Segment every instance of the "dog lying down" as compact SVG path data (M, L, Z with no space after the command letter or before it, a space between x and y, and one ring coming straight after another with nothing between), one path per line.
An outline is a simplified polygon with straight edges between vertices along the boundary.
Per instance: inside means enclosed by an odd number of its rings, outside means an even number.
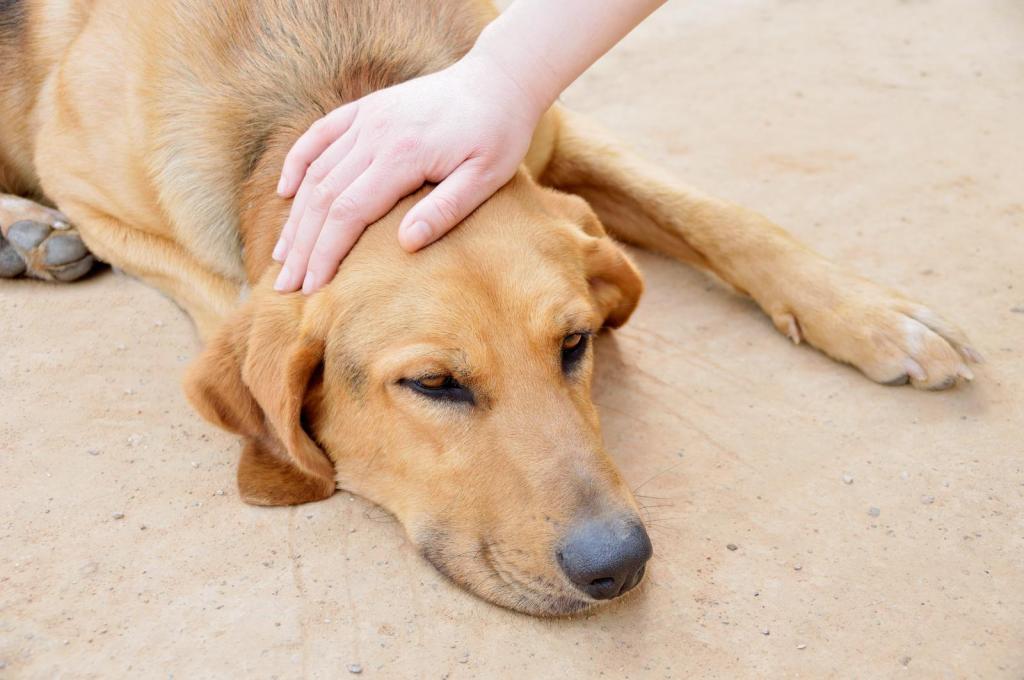
M63 215L8 195L2 205L0 255L7 276L73 279L90 253L161 289L187 311L207 345L185 379L187 396L204 417L243 438L237 481L243 500L264 506L322 501L341 487L382 505L397 517L427 560L451 579L493 603L538 615L569 614L623 594L639 584L652 549L633 496L604 449L591 391L594 334L627 321L642 291L641 277L612 236L707 270L758 304L794 343L806 342L882 383L941 390L973 377L966 363L978 359L961 332L930 309L848 272L809 250L759 214L697 193L642 162L589 123L557 106L545 116L519 174L448 236L416 256L397 246L396 227L414 196L367 230L330 285L314 296L279 294L270 289L279 268L269 257L290 205L274 193L278 169L291 142L324 112L375 89L444 67L467 51L494 9L470 0L152 0L96 0L90 3L20 0L0 5L0 190L54 204Z

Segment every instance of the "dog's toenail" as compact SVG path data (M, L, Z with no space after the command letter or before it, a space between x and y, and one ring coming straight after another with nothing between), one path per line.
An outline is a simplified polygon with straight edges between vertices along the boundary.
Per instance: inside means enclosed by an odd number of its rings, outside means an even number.
M909 382L909 377L906 373L896 378L882 383L887 386L900 386L905 385Z
M8 240L19 248L26 251L34 248L46 238L51 231L50 226L40 222L28 220L23 220L13 224L10 228L7 236Z
M965 357L971 361L980 364L986 363L984 357L976 350L970 347L965 346L961 348L961 350Z

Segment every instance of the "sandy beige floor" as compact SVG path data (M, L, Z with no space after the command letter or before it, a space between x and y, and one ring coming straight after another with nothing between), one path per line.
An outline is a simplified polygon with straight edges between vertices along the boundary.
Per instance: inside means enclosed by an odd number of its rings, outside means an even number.
M609 446L648 507L657 552L642 593L577 620L543 622L494 608L454 588L418 557L388 515L343 492L316 506L263 510L242 505L233 487L236 441L199 420L183 400L178 380L197 347L189 322L173 304L134 281L107 272L77 285L0 284L0 677L340 677L360 663L363 677L482 678L879 677L1024 678L1024 164L1024 9L1017 1L946 0L862 3L750 0L671 4L627 40L566 95L568 103L601 119L644 152L704 189L759 208L832 257L927 301L963 325L990 360L971 387L939 395L877 386L807 348L792 348L751 305L711 287L701 275L653 256L638 254L651 290L630 327L600 341L598 394Z

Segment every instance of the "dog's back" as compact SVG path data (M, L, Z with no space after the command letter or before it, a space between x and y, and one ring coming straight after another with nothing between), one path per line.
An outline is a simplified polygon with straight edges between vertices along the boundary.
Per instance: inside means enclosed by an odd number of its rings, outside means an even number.
M30 28L32 24L30 0L0 0L0 191L28 195L39 195L32 159L33 140L35 129L32 123L34 106L48 61L37 49L37 43Z
M151 204L155 196L164 213L161 228L137 225L183 244L212 269L241 282L244 278L238 229L247 181L270 147L280 151L325 112L371 91L443 68L467 51L494 10L487 3L467 0L237 0L210 3L199 0L156 0L140 5L134 0L0 0L0 192L39 194L35 149L40 124L61 115L61 132L68 134L77 154L99 147L123 147L124 164L106 177L89 179L96 185L121 188L120 200L131 205ZM148 180L147 186L137 186L140 174Z

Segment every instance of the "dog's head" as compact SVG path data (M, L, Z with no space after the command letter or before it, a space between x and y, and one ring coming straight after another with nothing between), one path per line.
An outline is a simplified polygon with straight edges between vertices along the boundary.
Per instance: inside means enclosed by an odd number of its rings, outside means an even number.
M191 370L186 382L189 398L208 419L247 438L238 477L243 499L256 504L285 504L325 498L339 486L379 503L397 516L425 557L445 575L492 602L537 615L572 613L625 592L639 583L652 550L631 493L604 450L597 415L590 397L594 336L602 326L622 325L631 313L643 288L639 274L581 199L547 190L520 175L440 243L412 256L400 251L395 232L406 203L366 232L329 287L311 297L278 294L269 288L278 268L271 267L244 307L226 324Z

